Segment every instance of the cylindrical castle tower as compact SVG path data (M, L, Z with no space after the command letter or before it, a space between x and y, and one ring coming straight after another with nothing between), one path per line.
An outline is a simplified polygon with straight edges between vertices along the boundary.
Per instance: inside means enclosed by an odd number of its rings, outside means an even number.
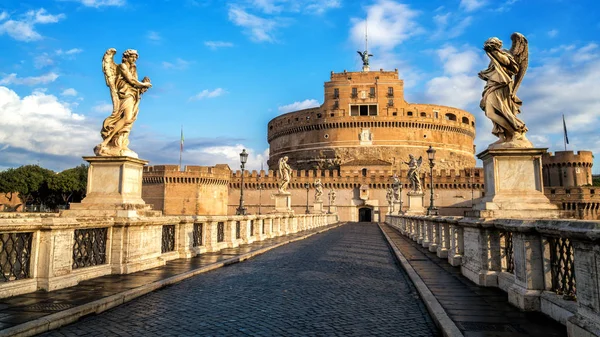
M291 167L299 170L337 168L343 163L359 159L369 159L386 161L396 170L402 162L408 161L409 154L426 157L426 150L431 144L436 150L436 167L440 169L461 169L475 166L474 150L475 120L471 114L463 110L445 106L406 103L403 93L403 81L398 78L398 71L381 71L331 73L330 81L325 83L324 103L319 107L287 113L272 119L268 125L268 140L270 147L269 169L276 170L279 158L288 156Z
M544 154L542 158L544 186L561 187L572 187L592 184L592 177L593 155L591 151L578 151L576 155L573 151L557 151L555 154L549 153Z

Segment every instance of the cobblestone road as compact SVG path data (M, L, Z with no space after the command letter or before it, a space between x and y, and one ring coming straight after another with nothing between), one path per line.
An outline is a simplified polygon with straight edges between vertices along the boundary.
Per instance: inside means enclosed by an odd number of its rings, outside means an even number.
M403 271L397 266L377 225L349 223L343 226L279 248L247 261L206 273L147 295L99 315L84 318L76 323L48 333L42 336L234 336L240 335L261 336L437 336L438 332L414 288Z

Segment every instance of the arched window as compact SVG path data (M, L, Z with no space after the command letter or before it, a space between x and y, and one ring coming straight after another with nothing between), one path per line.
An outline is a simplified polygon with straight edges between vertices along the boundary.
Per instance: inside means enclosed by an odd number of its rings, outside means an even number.
M448 120L455 121L457 120L456 115L455 115L451 113L447 113L446 115L445 113L445 119Z
M420 115L420 117L427 117L426 113L425 112L421 112Z
M466 117L462 117L462 123L463 123L468 125L469 123L469 119Z
M362 170L362 176L366 177L367 175L367 170L368 169L364 168Z
M413 112L412 111L408 111L407 114L407 116L411 116L412 117L413 116Z

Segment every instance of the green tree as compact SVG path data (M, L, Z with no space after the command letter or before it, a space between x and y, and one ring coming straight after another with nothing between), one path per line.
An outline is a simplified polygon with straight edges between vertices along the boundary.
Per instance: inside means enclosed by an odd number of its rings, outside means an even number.
M13 192L17 192L20 199L23 203L25 207L28 202L42 203L46 201L51 194L47 183L52 177L56 175L54 171L43 168L37 165L25 165L13 170L11 177L11 187Z
M52 177L48 182L48 186L51 191L60 196L63 204L67 204L71 200L81 200L86 191L87 181L87 173L88 169L87 165L83 164L73 168L65 170Z
M593 186L600 186L600 176L596 177L594 177L592 183Z

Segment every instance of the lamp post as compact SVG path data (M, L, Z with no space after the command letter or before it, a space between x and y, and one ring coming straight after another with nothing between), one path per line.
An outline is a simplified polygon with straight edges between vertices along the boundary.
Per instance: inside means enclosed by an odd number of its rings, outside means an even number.
M306 201L306 212L304 213L308 214L310 213L309 208L309 194L310 184L307 182L303 184L306 189L307 194Z
M399 199L400 203L399 207L398 214L399 215L403 214L403 207L402 190L403 185L400 181L399 184Z
M244 206L243 194L244 186L244 175L245 165L247 161L248 155L248 154L244 148L243 150L240 154L240 158L242 174L240 192L240 199L239 206L236 211L236 215L246 215L246 209Z
M261 200L262 190L264 187L264 183L260 182L258 186L259 190L259 203L258 214L261 215Z
M427 153L430 165L430 178L431 176L430 183L430 205L427 210L427 215L438 215L438 210L434 205L434 196L433 175L433 168L435 164L434 159L435 161L435 154L436 150L432 148L432 146L431 145L427 151L426 150Z

